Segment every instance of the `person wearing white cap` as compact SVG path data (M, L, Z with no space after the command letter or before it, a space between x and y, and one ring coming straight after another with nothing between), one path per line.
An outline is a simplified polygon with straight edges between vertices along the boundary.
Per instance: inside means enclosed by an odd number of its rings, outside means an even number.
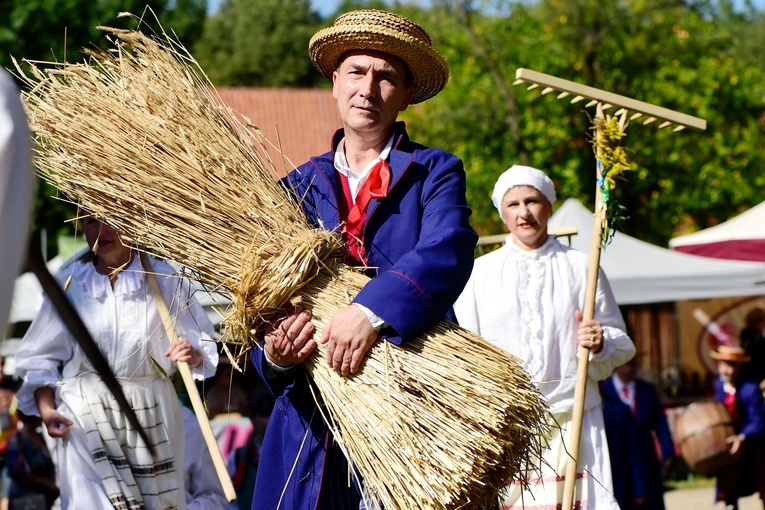
M577 371L577 345L591 349L575 496L575 507L583 509L619 509L612 492L612 477L597 381L607 378L615 368L634 356L635 347L625 332L625 325L605 275L600 272L593 320L583 320L581 313L584 307L588 256L562 245L547 232L548 221L557 197L552 180L541 171L527 166L513 166L498 177L491 198L510 234L501 248L477 259L470 279L453 308L461 326L478 334L516 356L548 402L550 432L545 450L534 471L527 474L527 488L516 482L507 488L503 509L555 508L561 504L567 458L565 445L571 420Z
M399 112L438 93L448 81L447 61L434 49L427 33L412 20L386 11L365 9L342 14L332 26L316 33L309 43L309 55L315 66L332 81L343 128L334 135L330 151L296 168L282 183L294 193L309 221L316 227L338 232L346 240L345 262L362 267L371 279L346 308L333 315L320 338L314 338L310 310L293 312L264 337L263 349L251 349L253 363L277 399L263 443L252 508L259 509L359 510L362 485L322 420L322 411L301 365L319 341L327 345L327 363L343 377L357 372L367 351L380 338L397 345L415 337L446 316L471 273L477 236L469 225L464 166L457 156L412 142L403 123L396 121Z

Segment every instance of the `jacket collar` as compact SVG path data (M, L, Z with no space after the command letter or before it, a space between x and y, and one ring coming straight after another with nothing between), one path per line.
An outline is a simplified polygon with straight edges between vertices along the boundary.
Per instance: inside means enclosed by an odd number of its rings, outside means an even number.
M393 146L388 159L391 175L388 190L389 194L406 171L414 159L414 155L411 151L410 142L404 121L397 121L394 127L394 137ZM311 158L314 165L327 180L334 193L334 197L339 209L338 194L338 182L337 173L334 167L334 155L340 142L344 137L344 129L338 129L332 137L331 152L319 158ZM376 199L371 199L368 208L368 219L380 201ZM331 218L338 222L340 218Z

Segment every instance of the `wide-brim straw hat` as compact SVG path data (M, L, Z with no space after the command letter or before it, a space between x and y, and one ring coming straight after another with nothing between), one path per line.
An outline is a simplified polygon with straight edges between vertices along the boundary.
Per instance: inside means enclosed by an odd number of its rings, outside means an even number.
M449 77L448 65L443 56L434 49L430 38L423 28L407 18L390 12L372 9L366 9L348 12L338 17L332 27L322 29L313 36L309 43L309 55L316 68L325 76L331 79L343 54L355 50L374 50L395 56L403 61L411 72L415 90L412 103L422 102L434 96L444 88Z
M716 360L731 362L738 362L742 363L750 361L751 357L747 355L745 350L740 347L719 345L716 351L710 351L710 357Z

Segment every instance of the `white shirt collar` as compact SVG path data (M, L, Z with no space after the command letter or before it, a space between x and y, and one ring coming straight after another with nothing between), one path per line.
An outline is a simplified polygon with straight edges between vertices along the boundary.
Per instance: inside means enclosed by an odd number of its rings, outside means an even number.
M358 191L366 180L372 168L381 160L387 160L392 149L395 134L394 132L389 139L385 147L377 158L369 163L360 173L354 172L350 167L344 152L344 137L338 144L334 157L334 166L337 171L345 176L348 180L349 186L353 200L355 201Z
M619 397L623 402L631 406L633 405L635 396L635 381L623 382L616 374L612 374L612 379L614 386ZM626 397L623 392L624 387L629 388L629 397Z
M79 280L86 290L87 293L96 298L102 299L107 296L108 288L111 286L108 275L103 275L97 272L93 263L77 260L74 267L73 282ZM134 254L133 259L127 267L120 271L114 286L113 291L115 295L125 298L132 296L136 292L143 287L144 276L138 255Z

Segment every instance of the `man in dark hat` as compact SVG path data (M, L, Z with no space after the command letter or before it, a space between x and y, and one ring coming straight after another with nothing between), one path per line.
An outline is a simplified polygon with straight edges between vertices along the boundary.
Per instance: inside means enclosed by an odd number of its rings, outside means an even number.
M742 365L750 360L744 348L720 345L715 351L710 352L710 356L717 361L718 377L715 383L715 399L723 403L733 418L736 433L725 440L731 445L730 454L739 456L734 463L717 473L717 501L725 501L726 510L738 510L738 498L750 495L758 491L762 500L765 496L765 404L758 384L740 377Z
M327 344L328 364L344 377L357 372L368 349L379 338L397 344L413 338L446 316L470 275L477 236L469 226L464 164L454 155L411 142L403 123L396 121L399 112L438 93L448 81L448 67L443 57L433 48L427 32L407 18L379 10L359 10L340 15L333 26L317 32L309 44L309 54L316 67L331 80L343 126L335 135L329 153L315 157L288 175L284 182L297 196L309 221L318 227L341 233L347 243L346 259L351 264L364 267L372 278L354 299L352 304L331 318L320 338L314 339L310 310L294 312L264 338L263 349L252 349L253 363L278 399L264 441L253 503L253 509L359 509L361 483L325 426L301 364L320 341Z

